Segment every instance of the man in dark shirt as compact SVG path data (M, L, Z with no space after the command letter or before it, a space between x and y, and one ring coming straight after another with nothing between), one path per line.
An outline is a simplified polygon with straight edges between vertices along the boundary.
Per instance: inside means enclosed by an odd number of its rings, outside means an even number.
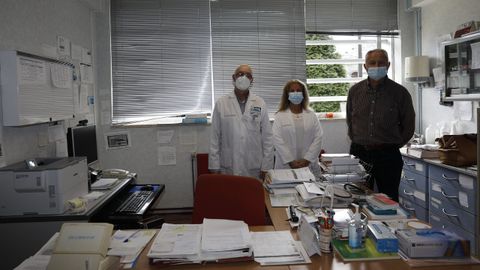
M351 140L350 153L358 157L365 162L372 165L370 187L371 189L375 182L379 192L384 193L398 202L398 191L403 163L399 148L406 144L413 135L415 127L415 113L410 95L406 88L387 78L387 72L390 65L387 52L380 48L367 52L364 66L368 74L368 79L361 81L353 86L349 91L347 102L347 114L348 134Z

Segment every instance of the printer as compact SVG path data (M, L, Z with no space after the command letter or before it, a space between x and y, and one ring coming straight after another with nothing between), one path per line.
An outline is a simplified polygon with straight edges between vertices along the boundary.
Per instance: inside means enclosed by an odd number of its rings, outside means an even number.
M68 157L64 158L38 158L24 161L0 168L0 216L25 215L62 214L67 210L66 206L66 202L71 199L88 194L88 189L87 162L85 157Z

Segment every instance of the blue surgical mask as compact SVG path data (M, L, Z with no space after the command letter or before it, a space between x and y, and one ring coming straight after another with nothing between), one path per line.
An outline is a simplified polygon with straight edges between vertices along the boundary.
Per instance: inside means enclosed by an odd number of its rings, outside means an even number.
M303 100L303 93L301 92L289 92L289 95L288 100L292 103L296 105L300 104Z
M387 67L385 66L382 66L378 67L372 67L368 68L367 72L369 77L374 80L379 80L387 75Z

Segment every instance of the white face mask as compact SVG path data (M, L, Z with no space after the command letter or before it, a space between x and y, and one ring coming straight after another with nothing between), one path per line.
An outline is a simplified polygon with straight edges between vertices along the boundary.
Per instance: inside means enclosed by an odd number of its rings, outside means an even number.
M251 82L245 74L244 76L238 77L234 82L234 86L239 90L245 91L248 90L251 84Z

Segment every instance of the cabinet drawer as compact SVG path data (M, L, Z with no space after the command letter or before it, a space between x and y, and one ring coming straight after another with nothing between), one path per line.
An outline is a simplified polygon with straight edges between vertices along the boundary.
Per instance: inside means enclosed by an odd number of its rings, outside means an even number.
M428 204L427 195L425 192L414 189L413 187L404 183L404 181L401 181L399 187L399 197L409 200L418 205L425 208L428 208Z
M430 165L428 168L429 172L428 174L430 179L434 179L443 183L450 183L454 187L465 190L466 191L470 191L475 192L477 183L476 177L460 173L443 167Z
M427 164L421 160L415 159L408 157L403 156L403 160L404 164L403 168L406 170L408 170L414 172L418 174L427 176L428 171L427 168Z
M421 175L413 172L409 170L403 169L401 179L401 181L415 189L423 192L427 192L428 185L426 179L428 178L424 175Z
M431 212L430 210L429 222L432 226L433 228L440 229L444 229L455 233L461 237L470 240L470 246L472 255L473 254L475 253L475 243L476 243L474 234L465 230L461 228L457 225L450 222L443 218L443 214L436 211L437 210L432 210Z
M455 187L451 182L447 181L442 181L442 182L431 179L430 184L429 190L430 196L435 196L436 198L440 198L455 207L464 210L473 214L475 214L476 206L475 200L476 196L472 190L466 190Z
M475 216L470 213L460 209L454 206L450 203L444 198L438 197L435 195L430 195L430 205L429 212L435 211L439 213L441 220L446 220L456 225L460 226L467 231L473 233L475 228Z
M413 216L420 220L427 222L428 222L429 219L428 210L423 207L419 206L421 205L416 204L409 200L402 197L399 197L399 203L402 208L410 215L408 216Z

